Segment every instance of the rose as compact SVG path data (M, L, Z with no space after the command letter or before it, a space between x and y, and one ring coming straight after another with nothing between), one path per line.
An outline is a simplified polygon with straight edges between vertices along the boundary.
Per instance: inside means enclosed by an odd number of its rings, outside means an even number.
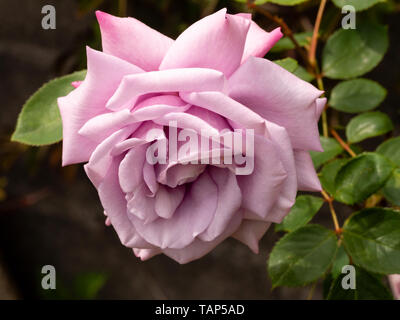
M318 97L323 93L262 56L283 36L278 28L267 33L253 22L248 14L230 15L223 9L193 24L174 41L132 18L119 18L100 12L96 12L102 35L103 53L87 48L88 70L85 80L67 96L58 99L63 123L63 165L89 161L85 166L86 173L98 191L109 224L114 227L122 243L131 248L143 261L161 252L181 263L185 263L203 256L228 237L236 238L258 253L258 242L272 222L280 222L294 203L297 190L321 190L308 150L321 150L317 123L326 100ZM233 164L223 163L219 165L185 164L178 151L178 161L169 160L167 164L150 164L145 157L150 147L168 139L170 120L180 129L189 129L197 133L199 138L202 130L216 136L228 135L236 129L254 129L254 170L248 175L237 175ZM202 156L195 152L192 156L198 159ZM212 145L208 151L215 151Z
M389 275L389 282L395 299L400 300L400 274L391 274L393 275Z

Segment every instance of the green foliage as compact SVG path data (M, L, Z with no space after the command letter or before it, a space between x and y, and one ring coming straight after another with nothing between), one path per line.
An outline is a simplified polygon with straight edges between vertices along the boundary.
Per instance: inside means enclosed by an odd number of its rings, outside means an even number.
M271 48L270 52L275 53L293 49L296 47L295 46L289 37L285 37L281 39ZM309 45L311 37L312 37L312 32L304 32L295 34L294 33L294 37L299 44L299 45L303 47Z
M389 300L393 299L391 294L387 287L383 285L381 277L370 273L362 268L356 267L355 272L356 278L355 276L356 288L354 289L344 289L342 283L343 279L347 275L341 273L337 278L333 280L330 286L329 291L327 295L327 300Z
M339 155L343 152L343 149L338 142L334 139L321 136L320 139L322 147L324 151L322 152L311 151L310 154L315 168L318 168L323 164L334 158Z
M282 67L288 71L293 73L297 68L298 67L298 63L295 59L291 58L286 58L279 60L275 60L274 62Z
M62 124L57 102L57 98L67 95L74 89L70 82L83 80L86 74L85 70L52 80L44 85L30 97L23 107L18 119L17 125L11 139L14 141L35 146L46 145L58 142L62 139Z
M331 264L335 256L337 248L337 240L334 232L318 225L307 225L287 234L279 240L271 252L268 263L268 271L274 287L279 286L301 286L313 282L324 274Z
M339 171L343 166L345 164L348 162L348 159L336 159L326 164L322 169L319 175L319 178L322 186L324 190L328 192L331 196L334 196L336 192L336 188L335 181L337 175Z
M385 1L383 0L333 0L333 2L337 7L341 8L346 5L350 5L354 7L356 10L357 11L361 11L369 8L373 6L378 3Z
M395 137L397 138L393 138L389 139L383 143L378 147L376 151L381 154L385 156L389 159L395 164L399 167L400 167L400 137Z
M276 225L275 228L276 231L293 231L307 224L314 216L320 209L323 204L323 199L318 197L307 195L302 195L297 197L295 204L289 213L284 219L281 223Z
M322 67L324 75L329 78L336 79L347 79L360 76L370 71L379 64L387 50L388 46L388 39L387 28L369 21L359 21L356 29L341 29L335 32L328 40L326 45L323 50L322 61Z
M372 208L362 210L354 214L345 224L343 234L343 243L347 251L350 255L354 263L371 272L382 274L393 274L400 273L400 212L381 208Z
M385 113L379 112L368 112L359 115L353 118L349 123L346 128L346 134L347 138L350 143L354 143L362 141L369 138L378 136L386 133L393 130L393 124L389 117Z
M380 189L385 183L394 169L393 164L382 155L375 153L364 153L350 160L341 167L335 179L335 199L339 201L350 205L361 202L369 196Z
M384 196L387 200L393 204L393 205L400 206L400 168L396 168L392 173L392 174L386 183L382 190Z
M267 3L272 3L281 5L290 6L296 5L310 0L256 0L254 3L257 5L259 5ZM247 3L247 0L236 0L234 1L245 3Z
M353 79L355 80L350 80L339 83L332 91L329 102L329 105L335 109L344 112L351 113L355 113L372 110L380 104L384 99L386 95L386 90L376 82L366 79Z
M342 275L342 270L343 266L348 265L349 265L350 261L348 256L343 246L340 246L337 251L335 259L333 263L331 272L334 279L336 279L341 273Z

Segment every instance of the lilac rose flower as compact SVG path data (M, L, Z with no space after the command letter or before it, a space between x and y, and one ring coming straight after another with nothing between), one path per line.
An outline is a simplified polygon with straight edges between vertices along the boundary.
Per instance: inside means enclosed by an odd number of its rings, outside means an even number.
M225 239L232 237L244 243L254 252L258 253L258 242L272 223L280 223L292 206L298 190L317 191L321 188L309 154L309 150L321 151L318 128L318 120L326 102L326 98L319 98L322 92L276 64L262 57L282 36L279 28L269 33L261 29L248 14L230 15L223 9L194 23L174 41L133 18L118 18L102 12L96 12L101 29L103 52L87 49L87 75L83 83L74 83L76 89L58 101L63 123L63 165L85 162L85 171L97 190L109 224L115 229L122 243L133 250L136 256L145 260L162 253L182 264L203 257ZM171 132L180 133L187 129L200 139L205 132L214 137L228 137L238 130L253 130L254 153L248 155L254 163L254 169L248 174L238 174L239 165L232 162L209 163L200 161L214 156L220 157L223 147L211 144L206 150L206 154L190 150L189 154L179 151L186 146L181 140L177 145L177 156L172 158L170 150L165 162L152 163L147 156L157 146L175 139ZM238 155L235 150L229 149L232 155Z

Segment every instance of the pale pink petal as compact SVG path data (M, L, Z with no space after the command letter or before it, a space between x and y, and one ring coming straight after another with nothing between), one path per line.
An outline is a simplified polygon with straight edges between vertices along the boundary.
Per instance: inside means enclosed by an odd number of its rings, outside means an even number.
M185 186L183 185L172 189L167 186L160 185L159 189L156 195L155 204L155 210L159 217L166 219L170 219L173 215L176 210L183 200L185 193Z
M117 143L122 141L128 137L131 134L132 130L130 127L126 127L118 131L113 134L101 143L95 150L92 154L88 163L84 167L87 175L93 184L97 187L105 177L113 160L112 150Z
M400 300L400 274L393 274L388 276L390 285L393 293L393 297L397 300Z
M124 78L116 91L107 103L107 108L114 111L126 108L131 109L135 104L140 96L151 93L159 93L164 92L166 93L184 91L223 91L225 87L225 76L219 71L202 68L187 68L185 69L175 69L160 71L156 71L138 74L129 75Z
M295 150L294 152L296 167L298 185L298 189L304 191L311 191L318 192L322 190L320 182L316 172L309 152L301 150Z
M248 246L254 253L259 254L259 241L268 229L272 223L266 222L250 220L243 220L239 228L233 235L234 238L240 241Z
M237 214L242 202L242 197L240 189L237 182L236 177L233 173L226 169L210 167L209 170L211 177L217 185L218 191L218 205L213 219L206 230L198 236L199 239L205 241L212 241L222 234L229 224L235 214Z
M119 185L118 178L118 167L121 157L114 159L114 160L101 184L99 185L98 190L99 195L102 205L105 210L110 221L119 236L120 240L125 246L133 248L145 248L149 249L154 247L144 240L136 231L133 225L128 218L127 214L126 201L123 193Z
M323 92L317 89L309 83L302 80L276 64L265 59L251 57L229 78L229 96L243 104L267 120L275 123L286 128L291 139L293 147L297 149L322 151L319 138L318 125L316 118L317 111L315 101Z
M159 249L139 249L133 248L133 251L136 257L140 258L143 261L149 260L151 258L163 252Z
M107 53L127 61L147 71L157 70L166 53L174 42L173 40L133 18L119 18L100 11L96 11L96 15L101 29L103 52Z
M186 192L184 200L170 219L166 219L160 218L149 224L143 224L141 220L131 217L136 229L143 238L150 243L163 249L168 248L181 249L187 246L201 233L208 227L213 218L217 205L217 187L207 172L205 171L192 185L190 189Z
M240 211L233 216L225 230L218 237L211 241L203 241L197 238L188 246L184 248L180 249L164 249L163 253L176 261L181 264L184 264L200 258L208 253L212 250L223 241L234 233L239 227L242 220L242 215Z
M78 134L78 132L85 123L90 119L100 114L108 112L105 106L107 102L117 88L123 76L143 71L140 69L118 58L87 48L88 70L85 80L80 86L65 97L59 98L58 102L63 124L63 157L62 161L64 166L70 164L88 161L91 154L94 150L98 143Z
M247 210L252 212L259 220L269 219L268 215L279 197L285 181L288 177L288 175L283 164L278 150L274 143L262 137L255 135L254 166L254 171L249 175L245 175L237 176L238 183L242 192L242 207Z
M283 35L279 27L270 32L267 32L261 28L253 21L251 21L250 29L249 29L246 40L245 47L242 59L242 63L247 60L247 58L251 56L260 57L264 57L267 52L273 47L278 40L282 38ZM247 19L251 20L251 14L243 14L241 13L237 15Z
M160 70L179 68L190 68L194 67L209 68L222 71L227 77L238 68L241 62L247 34L250 26L250 20L237 16L227 15L225 8L213 14L208 16L193 24L178 37L165 56L160 66Z
M265 120L259 115L240 103L220 92L208 91L210 92L201 92L185 93L187 92L179 93L182 99L189 103L209 110L223 116L245 128L250 128L254 129L256 133L264 135L265 133Z

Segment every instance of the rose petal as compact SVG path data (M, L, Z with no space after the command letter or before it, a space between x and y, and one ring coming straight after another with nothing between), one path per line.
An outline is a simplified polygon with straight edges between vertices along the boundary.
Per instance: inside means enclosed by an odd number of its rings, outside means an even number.
M70 164L88 161L91 154L98 144L92 140L78 134L78 132L85 123L90 119L100 114L107 112L105 108L106 103L115 91L123 77L128 74L142 72L142 70L118 58L87 48L88 68L87 75L84 82L80 86L65 97L59 98L58 102L63 124L63 147L62 160L63 166Z
M216 70L201 68L188 68L184 69L175 69L160 71L156 71L138 74L129 75L124 78L114 94L107 103L107 109L115 111L125 108L131 109L141 95L152 93L188 91L207 91L212 90L219 91L223 91L225 86L225 79L224 74Z
M243 104L267 120L275 123L286 128L291 139L293 147L297 149L322 151L319 137L318 124L316 120L316 100L323 92L284 69L276 64L265 59L251 57L229 78L229 96Z
M96 15L99 23L102 37L102 44L104 52L120 58L129 62L147 71L157 70L163 58L168 50L174 42L173 40L133 18L119 18L100 11L96 11Z
M218 191L218 205L213 219L207 229L197 237L203 241L212 241L223 233L229 224L235 214L237 214L242 202L242 197L240 189L237 182L236 177L233 173L226 169L210 167L209 172L212 178L217 185Z
M136 229L143 238L150 243L163 249L168 248L181 249L192 243L196 236L203 232L209 225L214 215L217 205L217 187L207 172L205 171L192 185L190 189L186 192L184 200L170 219L164 219L160 218L149 224L143 224L142 221L134 217L132 219Z
M194 67L209 68L222 71L227 77L239 67L243 53L247 35L250 25L250 20L238 16L226 15L226 8L221 10L200 20L192 25L187 29L178 37L165 56L160 66L160 70L179 68L190 68Z
M272 223L266 222L250 220L243 220L239 228L233 235L234 238L240 241L249 247L254 253L259 254L259 241L268 229Z
M296 167L298 185L298 189L304 191L311 191L318 192L322 190L320 182L316 172L309 152L301 150L295 150L294 152Z
M267 32L261 28L253 21L252 22L251 14L245 14L239 13L237 15L250 20L251 22L250 28L247 35L244 51L242 59L242 63L246 61L248 57L252 56L259 57L264 57L267 52L273 47L278 40L282 38L283 35L279 27L270 32Z

